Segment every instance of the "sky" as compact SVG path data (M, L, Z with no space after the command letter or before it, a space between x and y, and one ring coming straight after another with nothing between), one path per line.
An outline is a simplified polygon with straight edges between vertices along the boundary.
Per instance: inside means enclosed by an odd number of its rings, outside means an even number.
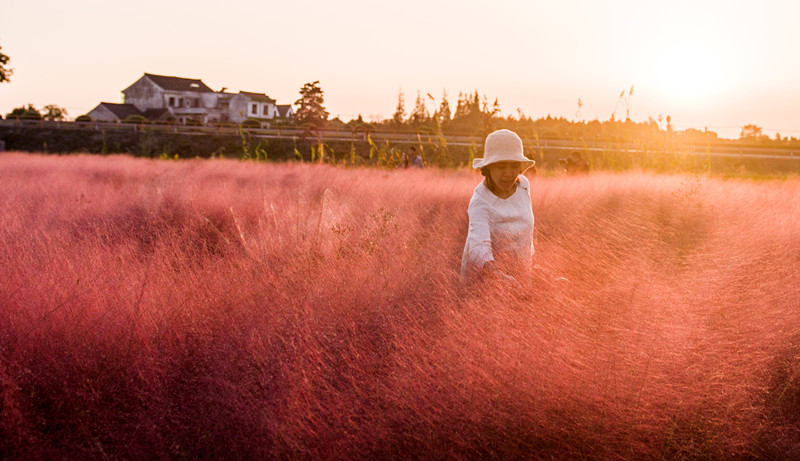
M131 3L103 0L0 0L0 51L10 57L11 82L0 84L0 116L28 103L40 108L51 103L66 108L70 119L87 112L101 102L122 102L121 91L147 73L200 79L214 90L264 92L281 104L294 104L304 83L319 81L329 113L346 121L362 115L365 120L391 119L401 92L409 112L420 92L432 113L445 95L454 110L459 92L484 94L491 104L496 98L504 116L524 114L535 119L549 115L579 121L631 118L638 122L670 116L675 129L707 129L727 138L737 138L744 124L759 125L765 134L800 137L800 3L795 0L726 1L572 0L414 0L394 1L372 0L225 0L139 0Z

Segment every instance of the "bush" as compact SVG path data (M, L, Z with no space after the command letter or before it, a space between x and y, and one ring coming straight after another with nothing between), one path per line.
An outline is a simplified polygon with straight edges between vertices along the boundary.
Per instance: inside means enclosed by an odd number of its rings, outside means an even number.
M21 118L25 120L41 120L42 118L42 114L35 110L27 110L22 114Z
M261 121L256 119L250 118L248 118L241 124L243 128L262 128Z
M75 121L78 122L91 122L92 120L91 116L85 114L77 117L76 117Z
M38 110L36 110L34 106L29 104L27 107L23 106L14 108L11 112L6 115L6 119L28 119L41 120L41 115Z
M375 127L373 124L365 122L355 122L348 124L353 133L370 133L375 131Z
M238 126L235 122L227 121L216 121L214 122L210 122L209 125L210 126L222 128L235 128Z
M139 115L131 115L127 117L123 120L123 121L127 123L131 123L142 124L147 123L147 119L143 116Z

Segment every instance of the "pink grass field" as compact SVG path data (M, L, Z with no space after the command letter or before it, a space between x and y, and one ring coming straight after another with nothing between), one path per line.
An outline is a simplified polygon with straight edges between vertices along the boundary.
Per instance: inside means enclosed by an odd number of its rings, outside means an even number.
M457 275L467 227L466 207L480 176L468 170L385 171L302 164L269 164L228 160L156 161L117 156L48 156L4 152L0 157L0 457L11 459L771 459L800 458L800 179L757 181L643 173L531 176L538 268L533 291L522 297L492 284L466 291Z

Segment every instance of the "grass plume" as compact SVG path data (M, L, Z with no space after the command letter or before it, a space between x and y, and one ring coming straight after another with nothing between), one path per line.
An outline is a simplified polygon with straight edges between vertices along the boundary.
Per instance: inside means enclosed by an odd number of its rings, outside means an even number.
M0 451L13 458L369 458L790 459L800 455L800 223L800 182L724 180L697 176L615 173L531 178L536 221L536 282L529 299L519 299L494 286L465 293L456 276L467 228L466 206L479 176L472 171L343 169L323 164L269 164L228 160L167 162L123 157L7 155L0 157L0 369L2 396Z

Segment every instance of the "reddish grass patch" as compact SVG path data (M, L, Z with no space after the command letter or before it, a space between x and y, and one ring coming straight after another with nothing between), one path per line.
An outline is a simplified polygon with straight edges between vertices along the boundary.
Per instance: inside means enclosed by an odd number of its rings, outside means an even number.
M696 458L792 459L800 455L800 202L800 181L753 182L637 173L532 178L539 274L530 298L521 299L492 286L466 293L456 276L466 231L466 205L479 176L466 171L382 171L307 165L214 161L161 162L119 157L0 155L0 380L1 391L0 452L12 458L587 458L591 459Z

